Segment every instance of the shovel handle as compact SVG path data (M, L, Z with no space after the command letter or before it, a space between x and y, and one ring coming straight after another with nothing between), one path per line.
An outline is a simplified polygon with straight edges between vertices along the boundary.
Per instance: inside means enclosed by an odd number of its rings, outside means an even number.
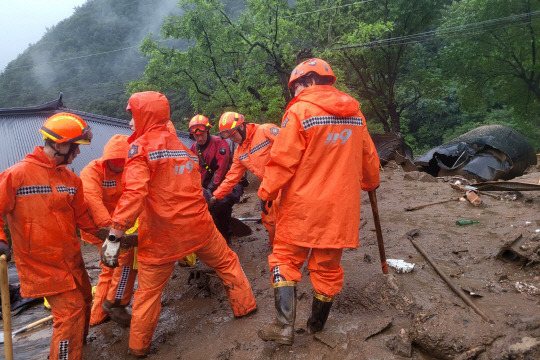
M23 332L42 324L48 321L53 319L53 315L50 315L46 317L29 324L17 330L13 333L14 335L18 333Z
M6 360L13 360L13 347L12 343L11 322L11 308L10 303L9 282L8 275L7 258L4 254L0 256L0 286L2 305L3 326L4 340L4 351Z
M383 274L388 274L388 267L386 259L385 251L382 234L378 209L376 194L375 190L371 190L373 191L368 191L368 193L371 205L376 233L379 252L382 270Z

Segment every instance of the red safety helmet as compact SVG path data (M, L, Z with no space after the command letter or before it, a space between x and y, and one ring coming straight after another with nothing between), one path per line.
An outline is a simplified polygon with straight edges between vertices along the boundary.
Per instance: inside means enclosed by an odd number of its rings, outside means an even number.
M229 138L237 129L240 125L244 123L244 115L234 112L226 112L221 115L219 122L219 135L224 139Z
M50 139L57 143L71 143L89 145L93 135L90 126L87 125L83 119L76 115L69 113L57 113L47 119L39 131L44 135L44 139Z
M208 118L202 115L197 114L190 120L189 125L189 132L192 134L197 134L209 131L212 126L209 121Z
M289 88L293 89L292 85L294 81L312 72L313 72L321 76L328 76L332 78L332 84L337 80L329 64L325 61L321 59L317 58L312 58L301 63L296 66L292 72L288 84Z

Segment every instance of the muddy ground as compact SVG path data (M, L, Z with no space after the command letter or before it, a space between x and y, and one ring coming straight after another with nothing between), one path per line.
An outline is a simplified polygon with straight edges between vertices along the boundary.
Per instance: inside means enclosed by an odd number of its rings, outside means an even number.
M266 256L271 252L265 229L261 224L249 223L253 230L252 236L233 238L232 249L238 253L244 270L251 283L258 305L258 312L247 318L235 319L229 308L219 279L201 263L191 269L177 267L163 294L161 315L148 359L482 359L540 359L540 265L527 264L510 249L501 260L497 255L505 244L522 234L527 241L521 247L522 253L537 243L536 230L540 228L540 192L492 192L481 194L484 203L476 208L466 201L457 201L462 194L449 186L455 178L434 178L422 173L406 173L391 163L381 173L381 184L377 194L387 258L404 260L415 265L411 273L398 273L392 268L389 275L382 275L376 240L375 230L367 193L362 195L361 247L344 251L342 262L345 272L343 290L336 298L325 329L312 337L305 333L305 325L310 309L313 290L307 272L299 285L295 343L291 347L262 342L256 332L274 317L274 302ZM84 360L126 359L129 331L111 322L91 327ZM45 358L52 326L48 325L17 336L15 347L19 359ZM468 297L492 322L487 322L453 292L412 244L406 234L414 229L420 230L415 239L456 285L469 293ZM251 184L246 193L247 202L236 206L233 214L237 217L258 217L260 213L255 187ZM99 271L95 249L87 244L83 250L93 285L97 282ZM14 318L14 326L48 315L40 305ZM536 168L514 181L539 184L540 173ZM448 199L457 200L406 212L405 208ZM465 226L455 225L458 219L474 219L481 223ZM189 279L199 273L199 279Z

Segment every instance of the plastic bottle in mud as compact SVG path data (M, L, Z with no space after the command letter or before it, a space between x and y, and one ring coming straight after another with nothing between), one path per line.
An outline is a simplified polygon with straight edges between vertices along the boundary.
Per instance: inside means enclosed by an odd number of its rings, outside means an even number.
M480 223L480 221L476 220L463 219L461 220L457 220L456 223L457 225L461 226L473 224Z

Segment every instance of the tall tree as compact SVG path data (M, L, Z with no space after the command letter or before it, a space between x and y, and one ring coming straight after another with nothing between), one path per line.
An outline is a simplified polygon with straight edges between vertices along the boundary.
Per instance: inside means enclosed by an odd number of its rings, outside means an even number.
M351 23L352 32L344 33L336 39L330 52L347 74L345 78L348 86L354 89L359 99L364 99L365 111L375 116L382 125L385 132L401 132L401 117L404 111L422 97L422 90L419 75L426 66L422 60L428 53L423 43L417 41L423 39L414 35L433 29L438 20L445 0L386 0L369 2L363 5L363 9L356 26ZM375 31L371 36L364 30L372 27Z
M499 1L495 0L457 0L450 6L439 31L442 36L449 39L442 53L443 65L449 76L456 77L461 82L461 102L470 109L485 109L498 104L506 104L514 106L517 111L523 113L537 112L540 100L540 2L528 0Z
M287 84L290 72L297 63L297 52L306 48L306 54L321 55L328 46L333 43L335 37L343 36L354 24L356 32L367 38L381 32L377 23L359 29L356 25L363 12L359 4L343 7L340 1L301 0L290 6L287 0L247 0L245 11L240 14L227 13L225 5L215 0L183 0L182 5L184 15L169 18L162 27L161 34L165 37L189 40L189 47L186 51L162 46L148 38L142 46L142 51L150 60L144 75L137 83L155 84L163 89L187 86L194 109L215 117L225 110L232 109L245 113L253 121L279 121L285 106L292 98ZM337 63L336 71L340 71Z
M154 84L163 90L186 87L194 108L214 118L228 108L243 112L255 121L278 121L286 100L290 100L290 94L287 88L287 80L290 69L293 64L294 54L287 38L292 35L287 28L290 23L281 19L282 14L289 11L287 1L248 1L245 10L242 14L228 13L224 4L214 0L186 0L181 3L184 15L168 18L162 28L161 33L163 37L188 40L188 50L162 46L148 37L141 48L143 52L150 60L143 76L136 84Z

